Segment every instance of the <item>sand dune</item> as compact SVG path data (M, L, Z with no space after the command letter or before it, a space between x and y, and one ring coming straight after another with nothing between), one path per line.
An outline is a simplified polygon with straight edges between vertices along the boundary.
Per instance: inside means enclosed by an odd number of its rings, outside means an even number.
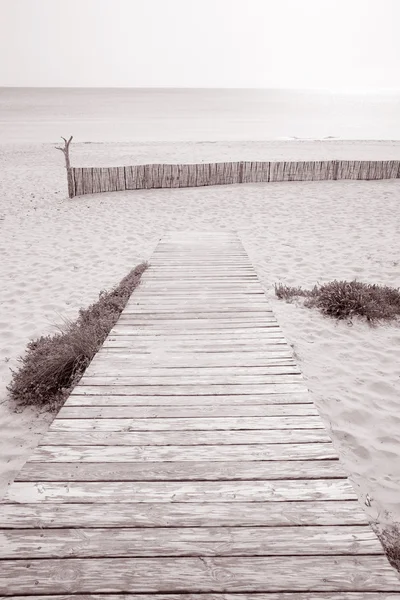
M1 147L0 218L0 334L1 338L0 359L0 427L0 497L37 442L50 421L47 415L37 416L30 409L16 416L6 400L5 387L10 379L10 372L29 339L53 331L53 324L68 316L75 316L79 307L95 301L99 291L118 282L132 266L149 257L164 232L176 229L234 229L239 232L284 332L293 348L309 387L344 463L371 518L382 523L400 519L400 381L398 363L400 328L394 324L372 328L363 323L337 323L303 307L278 301L272 290L275 282L308 286L339 277L400 286L400 240L399 181L286 183L171 190L146 190L67 199L62 157L51 145L5 145ZM324 142L250 143L221 144L78 144L73 149L73 164L85 166L132 164L137 162L257 159L398 158L400 144Z

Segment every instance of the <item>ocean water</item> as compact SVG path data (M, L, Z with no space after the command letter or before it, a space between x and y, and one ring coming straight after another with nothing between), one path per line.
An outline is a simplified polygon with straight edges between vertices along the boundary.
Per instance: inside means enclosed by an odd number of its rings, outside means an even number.
M132 141L212 141L297 139L400 140L400 94L391 93L355 95L305 91L232 89L208 89L40 88L0 88L0 142L55 142L62 136L74 135L77 142Z

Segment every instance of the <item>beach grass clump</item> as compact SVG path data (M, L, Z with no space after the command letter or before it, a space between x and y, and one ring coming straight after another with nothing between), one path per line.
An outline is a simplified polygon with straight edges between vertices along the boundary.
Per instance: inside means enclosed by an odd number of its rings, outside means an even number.
M385 528L382 532L376 531L377 535L378 535L383 546L389 561L394 568L400 571L400 524L395 524Z
M279 299L283 299L287 301L290 301L295 298L302 297L309 297L312 293L312 291L304 289L301 287L295 287L287 286L283 284L279 283L280 284L275 284L275 294Z
M369 322L374 322L392 320L400 317L400 289L380 285L363 283L356 280L350 281L339 281L335 280L326 284L314 286L311 290L305 290L300 287L291 287L280 284L275 284L275 293L278 298L290 301L295 298L304 298L304 305L311 308L318 308L322 314L338 319L345 319L350 320L355 316L363 318Z
M43 336L29 343L24 356L19 358L20 368L12 373L12 380L8 388L12 399L20 406L37 406L52 410L59 408L81 377L91 361L104 342L110 331L117 321L130 296L139 283L141 276L147 267L145 262L134 268L112 291L102 291L97 302L84 309L80 309L78 317L75 321L66 320L55 335Z

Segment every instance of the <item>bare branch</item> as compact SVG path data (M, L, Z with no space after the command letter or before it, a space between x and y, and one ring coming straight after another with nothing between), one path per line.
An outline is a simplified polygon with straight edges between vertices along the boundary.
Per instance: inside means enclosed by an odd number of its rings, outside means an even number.
M68 189L69 197L71 198L75 195L72 169L71 167L69 153L69 146L73 138L71 135L68 141L65 137L61 136L61 138L64 142L64 147L56 147L56 149L62 151L64 155L65 159L65 166L67 171Z

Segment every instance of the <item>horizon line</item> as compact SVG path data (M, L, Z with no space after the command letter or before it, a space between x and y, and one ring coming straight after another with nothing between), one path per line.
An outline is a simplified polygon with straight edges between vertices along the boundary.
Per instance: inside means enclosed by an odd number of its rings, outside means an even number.
M268 91L291 92L303 92L351 94L369 94L392 93L400 93L400 88L386 88L366 89L360 88L356 89L342 88L306 88L284 87L221 87L206 86L204 87L184 86L113 86L105 86L101 85L95 86L53 86L47 85L43 86L19 85L0 85L0 90L13 89L52 90L56 89L65 90L75 89L100 90L120 89L121 90L183 90L187 91L191 90L195 91L202 90L214 90L219 91L223 90L242 91Z

